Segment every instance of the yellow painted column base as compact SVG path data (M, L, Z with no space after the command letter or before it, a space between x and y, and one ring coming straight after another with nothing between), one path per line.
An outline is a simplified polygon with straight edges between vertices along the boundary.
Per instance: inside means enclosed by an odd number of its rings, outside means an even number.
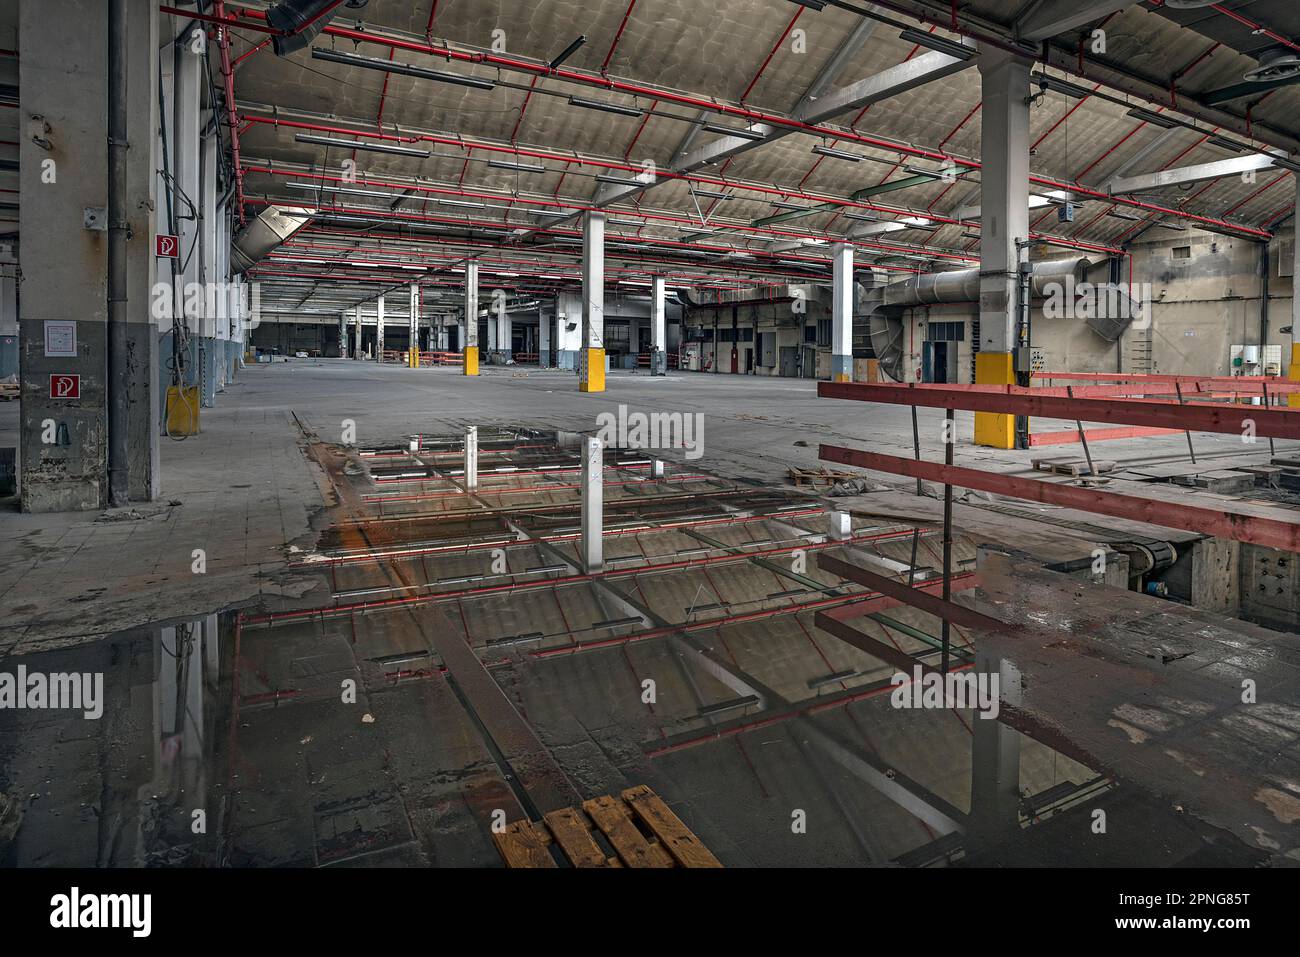
M579 392L605 392L605 350L601 348L586 348L579 383Z
M843 373L832 374L831 381L837 383L848 383L853 381L851 375Z
M466 346L463 351L463 374L469 376L477 376L479 373L479 347L475 346Z
M1015 427L1015 417L1007 414L976 412L974 439L976 445L1004 449L1014 449ZM997 353L981 352L976 354L975 384L990 385L1009 385L1015 382L1013 357L1011 353Z
M1288 373L1288 378L1292 381L1300 382L1300 343L1293 343L1290 363ZM1300 407L1300 393L1293 393L1288 396L1288 407Z

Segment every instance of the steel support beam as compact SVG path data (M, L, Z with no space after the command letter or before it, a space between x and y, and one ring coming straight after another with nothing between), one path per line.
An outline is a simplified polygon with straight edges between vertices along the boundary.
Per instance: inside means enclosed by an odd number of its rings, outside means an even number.
M1108 15L1138 4L1141 0L1041 0L1018 22L1017 31L1020 39L1037 42L1083 27L1102 19Z
M1047 480L1027 479L973 469L823 445L818 452L823 460L1064 507L1170 528L1191 531L1281 550L1300 551L1300 524L1244 513L1189 505L1181 502L1127 495L1067 485Z
M1165 170L1129 177L1116 177L1109 180L1108 187L1111 193L1126 194L1246 174L1274 168L1275 164L1272 158L1259 154L1253 154L1202 164Z

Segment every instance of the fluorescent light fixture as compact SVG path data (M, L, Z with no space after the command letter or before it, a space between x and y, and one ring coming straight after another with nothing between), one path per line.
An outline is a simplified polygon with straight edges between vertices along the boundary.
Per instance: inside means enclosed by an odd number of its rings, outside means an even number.
M1300 161L1290 159L1274 154L1266 154L1272 161L1274 166L1300 174Z
M853 162L860 162L862 158L860 155L850 152L823 146L813 146L812 153Z
M487 165L491 168L515 171L528 172L537 172L542 173L548 171L544 165L528 164L512 161L493 159L489 159Z
M411 198L402 194L384 191L341 186L329 183L294 182L285 183L287 188L292 188L313 191L326 191L342 193L352 195L368 196L402 200Z
M733 194L703 189L695 188L691 190L693 195L700 196L723 201L727 200L731 200L735 198Z
M431 155L429 151L383 143L341 139L300 133L295 135L296 142L390 154L412 156L427 158Z
M901 38L912 43L942 52L961 60L968 60L975 56L975 50L960 43L927 33L921 30L908 28L900 33Z
M1125 114L1131 118L1138 119L1150 124L1166 129L1170 129L1181 126L1182 124L1172 119L1156 113L1140 108L1133 108Z
M1061 79L1045 74L1034 74L1032 78L1040 87L1078 99L1082 99L1091 95L1091 91L1085 88Z
M495 82L487 79L429 69L408 64L319 48L312 48L312 58L383 72L451 83L483 90L495 89Z
M1136 222L1140 221L1144 218L1136 214L1116 209L1109 211L1110 216L1123 220Z
M1155 228L1162 228L1174 231L1185 231L1186 227L1182 225L1178 225L1173 223L1163 222L1154 223Z
M733 136L753 141L765 140L765 134L751 129L738 129L715 123L706 122L701 125L704 130L724 135Z
M636 179L631 179L604 174L597 174L594 178L599 182L618 185L633 186L633 187L647 185L647 184Z
M641 117L645 112L640 109L571 95L568 100L570 105L594 110L635 117Z
M805 210L810 209L813 207L777 200L769 200L770 205L779 208L791 210Z
M1211 145L1237 153L1241 153L1247 151L1248 147L1222 136L1211 136L1207 142Z
M486 208L486 203L440 198L436 200L439 205L457 207L472 208L479 209Z
M846 218L859 221L872 222L876 222L881 221L879 216L870 214L850 212L844 212L843 215Z
M825 8L827 0L791 0L791 2L815 11L820 12Z

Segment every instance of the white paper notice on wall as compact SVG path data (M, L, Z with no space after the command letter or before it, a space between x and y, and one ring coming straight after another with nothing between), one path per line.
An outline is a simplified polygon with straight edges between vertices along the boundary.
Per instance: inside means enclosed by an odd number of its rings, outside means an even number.
M46 357L77 357L77 330L75 321L44 321L45 346L44 353Z

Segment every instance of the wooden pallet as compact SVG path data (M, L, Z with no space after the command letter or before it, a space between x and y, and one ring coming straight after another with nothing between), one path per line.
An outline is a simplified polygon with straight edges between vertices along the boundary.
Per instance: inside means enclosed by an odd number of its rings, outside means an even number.
M583 802L582 808L565 808L545 814L542 823L522 820L509 823L502 832L493 832L493 841L508 868L557 868L556 853L573 867L692 868L723 866L650 787L640 785L624 790L619 797L607 795ZM601 838L614 852L613 857L602 847Z
M9 401L18 400L20 393L20 388L18 384L14 383L0 383L0 401Z
M1037 458L1030 461L1035 470L1078 477L1095 473L1099 474L1114 471L1118 465L1114 461L1104 460L1094 460L1091 471L1086 458L1061 458L1049 459Z
M861 473L839 472L834 472L825 468L813 469L807 469L791 467L789 471L790 478L795 486L830 487L838 483L862 477Z

